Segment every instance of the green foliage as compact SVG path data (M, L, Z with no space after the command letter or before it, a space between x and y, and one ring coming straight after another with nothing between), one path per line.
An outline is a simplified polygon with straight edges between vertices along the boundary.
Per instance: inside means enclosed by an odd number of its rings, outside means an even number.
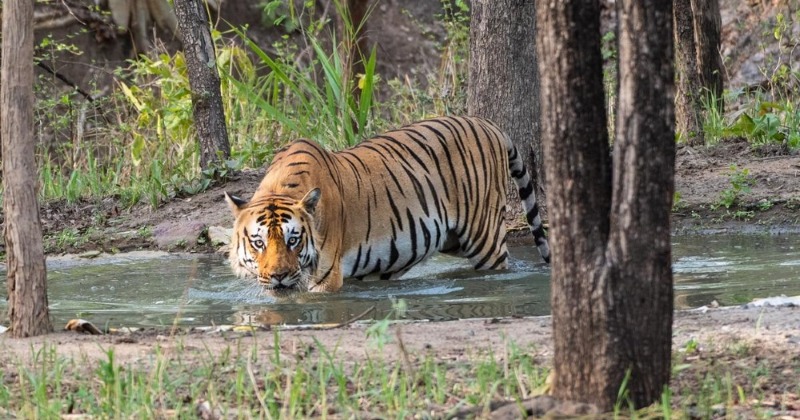
M316 140L333 148L349 147L356 144L364 133L370 130L370 117L375 106L373 99L377 80L375 72L377 53L374 49L368 58L364 58L365 75L358 75L357 80L350 80L346 70L344 57L348 51L328 52L313 34L307 33L307 38L313 54L309 65L303 65L291 55L284 55L285 45L278 49L279 55L273 58L240 30L233 29L243 42L269 72L266 76L260 76L247 83L239 80L230 72L223 72L223 78L236 90L238 95L258 107L262 114L279 123L282 129L280 133L284 138L304 137ZM349 44L341 43L344 48Z
M737 204L739 199L742 195L750 192L751 186L755 184L755 180L750 175L749 169L746 168L739 170L735 164L730 166L729 178L730 186L721 192L720 196L715 204L712 208L714 210L722 206L728 209ZM744 214L737 216L745 216Z
M723 130L723 134L730 137L742 137L757 145L773 142L786 142L790 148L800 148L800 110L790 101L779 102L767 101L756 101L753 105L754 109L739 113L733 122Z
M759 69L765 81L760 88L747 90L740 88L725 93L725 104L734 104L735 111L725 116L720 111L721 102L716 98L708 97L704 103L704 127L708 144L712 144L723 138L744 138L756 146L771 143L784 143L791 149L800 149L800 107L798 101L798 73L792 70L785 57L791 56L791 42L787 42L787 38L791 36L791 28L800 21L800 11L791 15L777 14L776 18L765 27L762 42L764 62ZM777 44L777 50L772 49Z

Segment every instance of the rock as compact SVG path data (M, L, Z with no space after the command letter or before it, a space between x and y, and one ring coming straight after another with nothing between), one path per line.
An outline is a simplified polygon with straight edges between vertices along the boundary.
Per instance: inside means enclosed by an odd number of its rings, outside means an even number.
M572 418L576 417L587 418L602 418L601 414L598 408L592 405L583 403L566 401L560 401L550 396L536 396L520 403L513 403L505 405L491 412L490 418L495 419L515 419L532 417L535 418L545 417L552 418ZM520 411L521 408L525 410L524 414Z
M208 229L208 236L212 246L227 245L230 243L230 239L232 234L232 228L226 228L219 226L210 226Z
M99 250L91 250L85 252L78 255L79 258L90 259L96 258L97 257L101 255L101 251Z
M795 307L800 306L800 296L788 297L784 295L780 295L782 296L764 298L762 299L754 299L753 302L744 305L745 308L764 307Z
M152 239L160 249L170 249L179 248L190 249L196 245L207 227L205 223L197 221L171 221L161 223L154 228L152 234Z

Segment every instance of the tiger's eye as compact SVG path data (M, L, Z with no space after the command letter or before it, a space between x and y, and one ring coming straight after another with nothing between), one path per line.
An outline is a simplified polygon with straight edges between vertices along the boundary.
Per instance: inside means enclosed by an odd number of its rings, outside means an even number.
M297 245L299 241L299 238L297 237L290 237L287 241L287 245L291 247L293 247Z
M252 242L252 244L255 248L262 248L264 247L264 243L263 240L259 239L256 240Z

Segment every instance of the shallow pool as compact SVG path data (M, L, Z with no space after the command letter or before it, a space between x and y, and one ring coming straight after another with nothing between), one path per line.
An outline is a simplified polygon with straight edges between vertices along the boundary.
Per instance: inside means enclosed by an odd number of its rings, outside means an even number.
M146 326L230 324L235 323L298 324L343 322L373 306L377 309L365 317L378 319L399 316L392 303L403 299L406 318L437 320L484 317L545 315L550 313L549 268L534 257L535 248L512 247L511 269L501 272L475 272L461 259L437 256L408 273L405 279L396 281L347 282L340 293L325 295L304 294L278 299L264 294L255 282L233 277L224 257L204 255L167 255L154 258L126 255L90 260L48 262L48 290L52 316L57 326L74 317L86 318L98 325L119 326ZM676 308L698 307L716 300L723 306L750 302L754 298L784 295L800 295L800 235L775 236L728 235L724 236L683 236L673 238ZM5 312L5 291L3 287L0 311Z

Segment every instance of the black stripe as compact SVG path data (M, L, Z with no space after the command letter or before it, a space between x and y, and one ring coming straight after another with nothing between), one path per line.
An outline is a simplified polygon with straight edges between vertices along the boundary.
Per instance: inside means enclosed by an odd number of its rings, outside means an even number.
M411 247L411 257L409 262L414 262L417 257L417 232L416 225L414 217L409 209L407 207L407 216L408 220L410 237Z
M533 185L529 181L528 185L525 186L519 189L520 198L523 200L527 200L527 198L531 195L533 191Z
M431 240L431 233L422 218L420 218L419 221L420 226L422 230L424 240L424 244L425 248L424 255L428 254L430 250Z
M353 266L353 268L351 273L349 277L353 277L357 271L357 269L360 263L362 251L362 245L359 245L356 260Z
M498 257L498 258L489 268L493 270L498 268L497 267L505 261L506 261L508 257L508 253L504 252L503 254Z
M400 230L403 230L403 225L399 210L396 205L393 198L388 189L388 187L385 187L386 194L386 198L390 205L392 211L396 220L398 221Z

